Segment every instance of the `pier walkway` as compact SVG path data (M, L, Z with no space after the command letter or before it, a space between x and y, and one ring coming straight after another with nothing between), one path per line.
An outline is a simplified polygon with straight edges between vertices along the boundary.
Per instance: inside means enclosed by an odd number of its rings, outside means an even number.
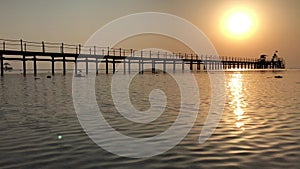
M139 51L131 49L90 46L74 45L62 43L43 42L35 42L20 40L0 39L1 46L0 49L0 62L1 76L4 76L5 69L4 67L5 61L18 61L22 62L23 75L26 76L26 62L31 61L33 62L34 75L36 76L38 71L37 62L51 62L52 75L55 75L55 63L61 63L63 76L66 74L66 66L67 62L73 62L75 71L77 74L77 63L85 63L85 73L88 74L92 64L97 75L102 64L106 74L110 73L115 73L117 64L123 64L124 73L132 70L133 65L137 66L139 72L143 73L144 69L144 65L151 65L150 71L156 72L157 66L162 66L162 71L166 72L167 65L171 65L174 71L178 65L181 70L185 70L185 65L189 65L189 70L216 70L239 69L281 69L285 68L284 61L281 57L276 60L269 60L263 59L230 57L224 56L201 55L181 53L172 53L156 51Z

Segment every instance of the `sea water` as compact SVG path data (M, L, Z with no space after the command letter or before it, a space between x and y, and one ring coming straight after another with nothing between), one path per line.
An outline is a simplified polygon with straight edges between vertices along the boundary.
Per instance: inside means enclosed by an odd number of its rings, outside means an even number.
M149 158L132 158L122 157L108 152L94 143L83 129L79 122L73 105L72 88L72 72L64 76L58 74L47 79L45 74L39 74L36 79L31 73L25 77L19 74L8 74L0 78L0 168L129 168L299 168L300 162L300 70L288 70L286 71L233 71L225 73L226 100L221 119L215 131L205 143L199 144L198 140L211 104L211 93L210 80L208 74L204 72L199 72L194 74L198 83L200 102L200 106L197 118L192 128L188 134L178 145L166 152ZM111 80L113 75L99 74L95 80L95 91L98 105L104 116L112 127L122 134L137 138L151 137L161 133L174 123L180 109L180 89L170 75L161 73L156 74L147 73L136 75L129 87L131 103L137 110L144 111L150 108L149 95L152 90L158 88L164 91L168 101L164 113L156 120L148 125L131 122L120 115L115 107L111 94ZM113 140L105 142L108 146ZM282 76L282 78L275 78L275 76Z

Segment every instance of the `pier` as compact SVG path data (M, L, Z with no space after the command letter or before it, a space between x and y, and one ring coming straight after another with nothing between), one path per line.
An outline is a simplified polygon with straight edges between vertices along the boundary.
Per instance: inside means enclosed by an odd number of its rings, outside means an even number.
M85 63L85 68L84 72L88 74L90 69L94 69L97 75L99 72L100 68L104 69L106 74L115 73L117 64L123 64L123 69L124 73L130 73L133 66L139 67L138 68L139 73L144 73L144 65L150 65L152 73L156 72L158 66L162 67L161 71L166 72L167 66L171 66L174 71L177 67L184 71L185 65L189 65L189 70L193 71L208 70L248 69L285 69L285 64L283 59L279 58L268 60L264 57L258 58L243 58L222 56L202 55L182 53L174 53L155 51L140 51L129 49L116 48L92 46L74 45L62 43L44 42L34 42L22 40L0 39L1 46L0 49L0 56L1 76L4 76L5 69L4 68L5 61L18 61L22 62L22 73L25 77L27 72L26 63L29 62L33 62L33 68L34 76L36 76L38 72L38 67L37 62L50 62L52 75L56 74L55 63L62 63L62 74L66 75L66 65L69 61L74 64L74 69L77 74L78 70L78 63Z

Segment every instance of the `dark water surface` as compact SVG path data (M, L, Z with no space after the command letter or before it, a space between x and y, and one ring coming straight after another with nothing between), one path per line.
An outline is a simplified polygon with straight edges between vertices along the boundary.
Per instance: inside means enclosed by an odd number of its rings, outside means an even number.
M136 159L121 157L110 153L97 146L86 134L79 123L73 104L72 93L72 75L63 76L57 75L48 80L44 74L39 75L39 79L35 79L31 74L24 78L20 75L9 74L0 79L0 168L149 168L299 168L300 164L300 70L289 70L281 72L226 72L226 85L227 91L225 109L221 120L213 135L203 144L198 143L199 136L210 106L211 101L209 76L203 72L195 74L199 87L201 103L200 110L194 126L186 137L174 148L160 155L149 158ZM162 132L170 126L177 117L180 104L179 88L169 75L161 74L145 74L136 76L130 87L130 94L133 105L140 110L147 110L150 105L147 99L152 89L159 88L163 90L168 98L167 106L164 114L157 120L149 125L135 124L121 118L114 107L110 92L110 80L113 75L99 75L96 79L96 94L98 103L105 117L114 128L124 134L137 138L154 136ZM284 78L273 78L279 74Z

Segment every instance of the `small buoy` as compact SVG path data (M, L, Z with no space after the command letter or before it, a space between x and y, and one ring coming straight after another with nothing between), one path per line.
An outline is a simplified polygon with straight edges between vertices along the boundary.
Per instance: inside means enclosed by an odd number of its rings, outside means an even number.
M63 138L62 135L58 135L57 137L59 141L60 140Z
M45 76L48 78L51 78L51 76L49 75Z
M274 77L276 78L283 78L283 76L278 76L280 75L276 76Z

